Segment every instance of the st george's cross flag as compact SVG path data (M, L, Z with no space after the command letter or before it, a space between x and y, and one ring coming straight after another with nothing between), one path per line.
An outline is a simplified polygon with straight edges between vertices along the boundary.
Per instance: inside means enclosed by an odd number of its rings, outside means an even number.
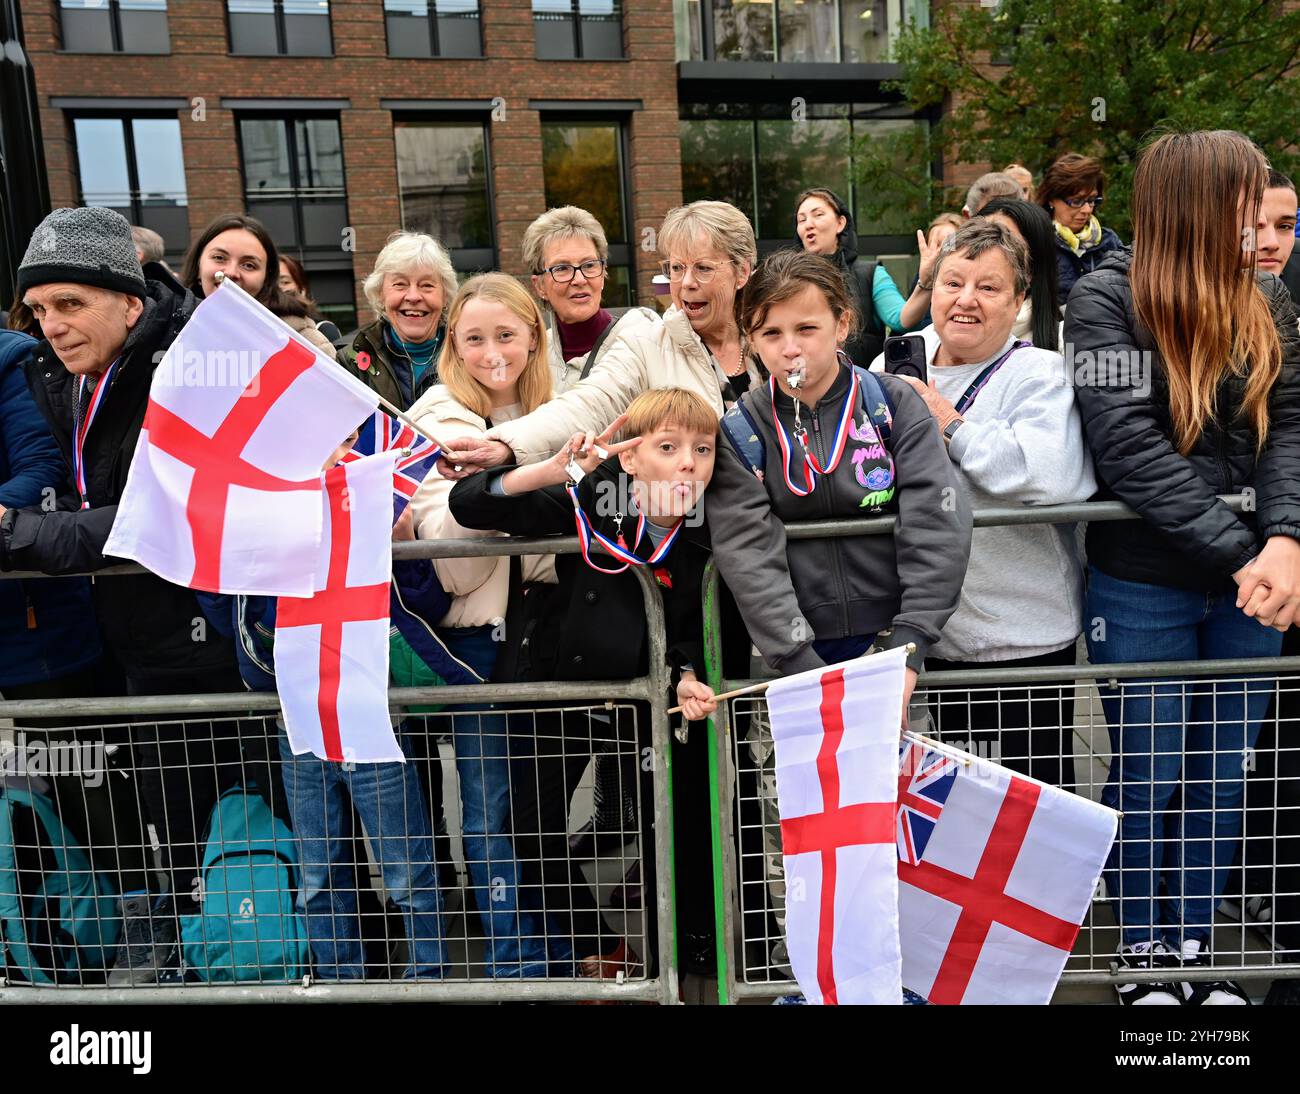
M133 559L170 582L209 592L305 596L314 592L314 571L321 540L320 470L338 444L376 407L379 396L319 351L231 281L225 281L200 305L154 370L146 413L123 495L104 552L108 556Z
M379 762L404 760L392 727L388 705L392 507L392 475L397 452L392 450L354 461L342 462L324 474L322 556L314 567L319 588L308 598L279 597L274 645L277 683L288 739L295 755L307 752L335 762Z
M902 743L898 779L897 843L900 923L904 985L936 1004L1046 1004L1050 1000L1087 911L1116 832L1118 814L1088 799L1041 783L955 750L939 749L908 734Z
M901 648L775 681L766 692L773 738L786 882L786 934L791 966L809 1004L900 1004L902 997L895 840L895 803L906 650Z

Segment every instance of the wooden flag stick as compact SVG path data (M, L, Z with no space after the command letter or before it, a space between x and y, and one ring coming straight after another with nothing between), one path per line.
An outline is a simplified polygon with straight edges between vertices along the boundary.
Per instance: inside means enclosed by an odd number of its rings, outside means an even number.
M719 694L714 696L715 701L722 701L737 697L766 691L770 686L778 681L773 679ZM670 715L679 713L684 709L680 706L670 708L667 712ZM905 647L909 653L915 652L915 643L907 643Z

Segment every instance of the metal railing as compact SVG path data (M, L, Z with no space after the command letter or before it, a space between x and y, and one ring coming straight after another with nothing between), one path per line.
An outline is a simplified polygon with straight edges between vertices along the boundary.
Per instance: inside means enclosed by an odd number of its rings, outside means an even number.
M1300 673L1300 657L983 669L922 673L910 709L929 720L929 732L942 740L972 743L983 757L1041 777L1037 764L1073 765L1079 773L1066 788L1099 798L1109 775L1108 724L1098 689L1151 689L1137 681L1174 680L1181 689L1237 685L1243 675L1262 676L1272 698L1269 717L1277 735L1266 756L1253 752L1247 761L1276 771L1300 751L1300 739L1283 737L1283 724L1300 720L1300 697L1293 713L1282 713L1283 701L1300 691L1300 678L1293 682L1280 674ZM719 1000L722 1004L798 991L784 959L781 845L765 700L747 696L723 703L708 724ZM1177 981L1220 980L1235 977L1280 979L1300 976L1300 955L1278 940L1279 927L1300 935L1300 923L1275 919L1277 902L1300 895L1278 882L1279 817L1300 807L1258 804L1270 791L1275 804L1281 787L1300 800L1300 778L1274 775L1265 783L1248 778L1247 826L1235 842L1270 848L1271 868L1245 863L1255 886L1251 889L1239 865L1233 867L1223 909L1216 908L1212 968L1178 970ZM1117 960L1118 936L1113 909L1117 888L1135 869L1108 870L1062 977L1062 989L1174 978L1169 973L1121 971ZM989 508L975 512L975 527L1136 519L1132 510L1118 502L1089 502L1064 505ZM722 631L718 573L710 563L703 588L709 684L719 693L759 683L759 678L726 678L721 671ZM786 528L789 539L891 533L895 517L810 522ZM1006 742L1021 729L1019 720L1003 718L1005 709L1014 705L1049 709L1033 718L1035 736L1068 733L1075 749L1006 749ZM945 708L964 712L962 731L946 733L941 723ZM971 733L972 709L991 709L993 728ZM1176 763L1205 758L1205 750L1183 748ZM1239 915L1238 934L1224 934L1226 911ZM1221 498L1235 511L1242 512L1247 497L1236 495ZM1181 882L1188 872L1182 865L1167 873ZM1300 838L1290 853L1300 867ZM1125 849L1121 831L1116 854Z
M652 576L634 568L642 586L649 638L649 672L633 680L390 689L394 711L425 705L489 703L533 719L563 703L589 723L592 715L645 705L653 757L648 804L641 794L638 806L652 811L655 917L625 931L659 952L658 974L631 973L616 981L572 977L512 981L474 977L471 957L457 958L467 974L453 980L404 979L392 955L379 978L347 983L307 975L298 983L183 984L121 987L0 985L0 1002L173 1001L184 998L213 1002L257 1000L345 1001L368 1000L641 1000L675 1003L679 999L672 834L672 752L667 711L668 676L662 605ZM793 991L779 962L779 828L773 829L774 801L764 784L764 702L750 698L724 704L707 726L714 897L720 1002ZM1300 671L1300 658L1091 666L1083 665L923 674L914 702L923 708L990 706L1001 711L1017 703L1069 704L1073 714L1046 728L1069 732L1074 748L1049 757L1075 766L1074 790L1096 796L1102 790L1108 754L1101 742L1107 725L1095 687L1117 688L1127 681L1179 678L1184 688L1247 674L1266 677L1277 708L1294 689L1282 674ZM0 719L104 719L193 718L246 724L260 718L259 736L270 746L278 700L272 693L0 701ZM1099 894L1062 981L1065 986L1120 983L1143 975L1117 971L1106 895ZM576 553L576 538L496 539L395 543L395 559ZM1180 972L1179 980L1239 975L1300 976L1300 967L1272 959L1262 945L1258 924L1224 947L1215 937L1216 964L1212 970ZM1067 506L997 508L975 513L976 526L1133 519L1134 514L1120 503L1082 503ZM710 683L720 692L752 681L722 678L718 575L709 567L703 588ZM789 538L889 533L893 517L789 526ZM1261 895L1242 881L1230 883L1244 921L1259 912L1257 897L1290 896L1275 882ZM451 712L407 717L430 756ZM1012 767L1027 757L1004 750L1010 739L1000 718L980 742ZM1279 805L1247 803L1247 814L1272 819L1272 831L1249 836L1277 850ZM1279 732L1271 753L1275 764L1294 751L1279 729L1294 716L1274 713ZM538 760L546 733L522 734L531 746L515 759ZM477 937L468 925L446 936L466 953ZM611 746L594 734L576 748L596 752ZM97 571L97 579L141 569L126 564ZM556 838L569 835L540 825L531 836ZM616 852L621 867L631 860L629 839ZM614 741L611 755L626 762L626 748ZM573 913L578 885L563 891ZM1244 498L1223 499L1240 511ZM462 913L468 916L470 884ZM541 867L538 854L526 864ZM458 861L473 865L464 851Z
M648 636L648 674L626 681L554 682L390 689L390 707L399 715L411 707L493 703L515 717L554 712L556 703L589 715L626 710L632 702L648 708L651 801L637 803L651 810L654 826L642 824L641 833L652 831L653 872L655 888L641 897L646 914L653 898L655 915L640 926L640 936L659 956L657 973L605 979L568 977L541 979L401 979L328 982L308 974L298 983L183 983L111 987L106 984L48 986L0 982L0 1003L131 1002L154 1003L184 999L226 1003L253 1001L424 1001L591 1000L679 1002L679 987L675 959L669 741L667 707L669 685L662 605L653 576L636 568L644 599ZM178 718L208 721L226 714L229 726L262 715L263 730L241 734L273 742L268 716L280 708L276 694L251 693L0 701L0 719L12 719L17 730L33 719L96 720L98 730L111 729L116 722L161 716L163 726L175 726ZM393 546L394 559L578 553L577 538L417 541ZM96 580L143 571L132 563L96 570ZM460 716L449 712L424 716L426 742L436 737L436 723ZM536 759L542 738L534 734L531 749L515 750L512 761ZM43 574L13 571L8 578L43 578ZM539 829L533 837L567 835ZM644 861L646 848L637 849L636 861ZM615 857L630 861L625 848ZM452 941L469 942L468 934Z

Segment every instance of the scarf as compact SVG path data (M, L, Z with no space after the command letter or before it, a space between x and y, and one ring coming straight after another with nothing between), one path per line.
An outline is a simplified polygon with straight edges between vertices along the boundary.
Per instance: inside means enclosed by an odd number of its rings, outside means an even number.
M1098 218L1094 215L1090 215L1087 226L1077 236L1072 230L1058 222L1054 221L1054 228L1059 238L1063 240L1076 256L1081 256L1083 252L1097 245L1101 239L1102 230Z
M421 378L435 360L442 340L443 327L437 328L432 337L421 342L409 343L402 339L391 325L385 323L385 333L391 348L409 359L412 365L413 383L418 386Z

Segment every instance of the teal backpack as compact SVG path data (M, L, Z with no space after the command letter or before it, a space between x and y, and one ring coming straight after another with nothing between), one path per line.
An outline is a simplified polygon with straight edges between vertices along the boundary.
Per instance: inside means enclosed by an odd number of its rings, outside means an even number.
M0 785L0 923L3 933L4 967L17 978L36 985L82 983L104 973L121 937L120 903L110 878L94 870L87 852L61 822L49 797L34 791Z
M208 821L201 867L201 913L181 917L180 933L183 959L187 972L206 982L285 982L301 979L310 968L310 954L305 923L298 913L295 902L299 878L297 843L289 828L276 817L256 788L236 787L221 795Z

